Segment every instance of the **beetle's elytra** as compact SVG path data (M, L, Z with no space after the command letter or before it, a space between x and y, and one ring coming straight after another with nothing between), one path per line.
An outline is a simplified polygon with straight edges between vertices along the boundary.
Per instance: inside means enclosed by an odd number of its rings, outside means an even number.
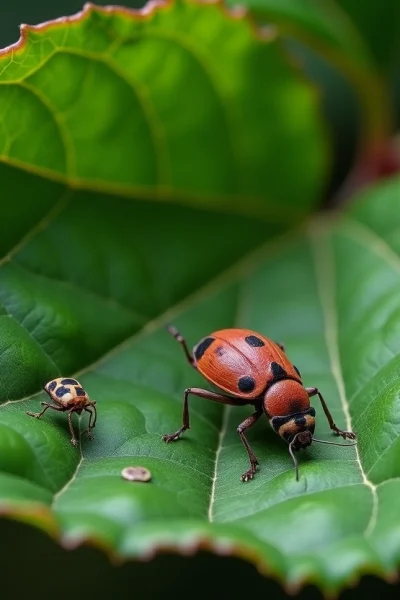
M56 411L63 412L68 412L68 421L71 434L71 444L75 447L79 444L75 434L72 423L72 414L75 412L80 415L84 411L89 412L89 422L87 431L89 439L93 439L93 435L92 430L95 426L97 417L96 402L90 400L85 390L77 380L72 378L57 378L50 381L44 385L44 389L54 403L42 402L43 410L39 413L27 412L28 415L39 419L49 408Z
M315 426L315 409L310 406L310 396L318 396L331 429L342 438L356 439L354 432L340 430L334 422L326 403L319 390L314 387L304 388L299 370L288 359L283 346L256 332L246 329L226 329L217 331L202 339L194 348L191 354L184 339L174 326L167 329L182 346L189 364L203 375L205 379L226 393L216 393L198 388L187 388L184 393L183 420L181 428L174 433L162 436L165 442L176 441L184 431L190 428L189 419L188 396L191 394L199 397L234 406L253 405L256 411L237 427L237 431L246 450L250 461L250 469L241 476L242 481L247 481L253 478L259 463L245 436L245 431L257 422L260 416L265 413L274 431L289 444L289 451L294 463L298 481L298 464L294 452L307 447L314 441L333 444L313 438Z

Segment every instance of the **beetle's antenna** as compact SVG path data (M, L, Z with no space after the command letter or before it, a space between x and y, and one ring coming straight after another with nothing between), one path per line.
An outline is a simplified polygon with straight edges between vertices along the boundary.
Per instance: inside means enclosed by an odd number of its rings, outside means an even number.
M321 440L314 438L312 438L313 442L322 443L331 445L342 446L352 446L357 445L357 442L351 443L346 444L333 442L329 441Z
M296 481L300 480L299 479L298 461L293 451L293 440L289 445L289 452L293 460L295 466L296 476Z

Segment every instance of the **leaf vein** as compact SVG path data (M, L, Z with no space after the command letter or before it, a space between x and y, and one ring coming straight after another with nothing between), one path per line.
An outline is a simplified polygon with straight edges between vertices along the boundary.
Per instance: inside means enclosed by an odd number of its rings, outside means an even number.
M352 431L352 419L346 392L341 365L338 335L338 329L337 308L335 304L335 274L333 249L327 237L323 238L318 234L309 234L314 257L317 283L325 324L325 337L332 373L336 383L346 423L347 430ZM370 519L363 535L367 538L374 529L377 518L379 501L376 487L368 478L364 470L359 453L358 444L355 449L357 463L361 473L363 484L370 489L372 497L372 507ZM328 236L327 231L324 236Z
M35 236L48 227L51 222L65 209L71 199L72 195L71 190L67 189L62 194L60 198L51 208L44 217L29 230L0 260L0 267L11 260L15 254L22 250Z
M114 308L118 309L123 312L128 313L141 323L146 322L150 318L146 315L144 315L131 308L124 305L114 298L103 296L93 291L83 287L81 285L69 280L58 279L54 277L41 273L36 272L28 268L24 265L14 259L13 263L16 267L37 278L59 284L70 288L73 292L77 291L82 292L91 298L99 300Z
M37 99L50 115L58 131L62 145L64 149L66 162L66 177L72 177L76 175L76 166L77 162L75 150L68 129L56 109L47 97L43 95L37 87L25 81L19 81L16 85L30 92Z

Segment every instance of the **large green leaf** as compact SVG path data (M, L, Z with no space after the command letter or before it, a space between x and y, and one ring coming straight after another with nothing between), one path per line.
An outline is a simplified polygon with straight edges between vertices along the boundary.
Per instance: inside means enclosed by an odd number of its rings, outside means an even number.
M302 231L266 244L177 303L93 364L70 367L98 404L99 418L92 443L82 436L80 450L71 447L64 415L49 415L38 422L25 415L25 410L37 410L44 395L8 402L1 407L1 511L42 526L69 548L88 540L126 558L148 556L165 546L186 553L205 545L220 553L232 553L251 558L262 570L276 574L292 587L311 579L330 591L353 578L358 571L372 571L388 575L395 570L400 554L396 498L399 492L399 311L397 299L399 282L399 227L392 217L398 203L400 178L373 190L337 222L319 219ZM173 321L192 343L215 329L232 325L250 327L285 343L289 356L301 370L305 384L320 387L338 425L358 432L358 448L313 447L301 455L300 480L296 482L286 444L273 433L264 419L247 435L261 463L254 481L244 484L238 478L247 467L247 458L235 428L251 411L247 408L222 407L198 398L191 401L192 429L178 442L165 445L160 435L175 430L181 422L182 390L191 385L207 385L186 363L181 349L162 327ZM154 477L149 484L132 484L121 479L121 469L132 464L148 467ZM23 252L44 247L53 225L60 232L57 222L28 242ZM330 440L329 427L317 402L317 437ZM24 371L8 361L2 371L21 379ZM202 244L205 255L214 256L218 246ZM181 208L174 217L182 226L187 216ZM107 315L97 327L104 331L112 322ZM101 315L98 298L93 297L92 311ZM217 253L230 256L233 248L222 246ZM43 285L42 276L34 275L34 289ZM252 231L255 225L248 222L241 229ZM51 330L46 328L50 353ZM46 312L39 299L36 310ZM123 307L114 307L117 314L124 314ZM52 340L56 350L63 345ZM47 288L58 287L46 280Z
M77 189L101 190L126 196L176 201L270 216L272 212L280 220L303 213L318 201L325 178L327 151L323 129L319 118L316 94L298 75L288 63L275 36L257 37L250 22L242 17L227 16L217 1L206 5L189 0L179 0L138 11L89 7L68 21L23 29L23 40L0 55L0 111L3 117L0 132L0 156L5 163L16 166Z

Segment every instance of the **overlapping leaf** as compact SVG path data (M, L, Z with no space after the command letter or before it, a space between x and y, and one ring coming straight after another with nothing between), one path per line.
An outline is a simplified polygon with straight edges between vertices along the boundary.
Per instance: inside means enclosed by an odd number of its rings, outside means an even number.
M275 38L256 39L256 31L248 20L225 13L219 2L204 6L195 2L178 0L138 12L89 7L68 24L24 30L25 40L16 50L8 49L1 61L0 109L2 117L0 132L0 153L7 161L74 187L105 190L128 196L181 200L185 202L269 215L275 210L278 218L293 211L302 212L315 204L322 186L326 161L326 149L314 93L300 80L286 60ZM296 170L296 183L289 177ZM300 152L306 142L308 153Z
M68 547L89 540L124 558L150 556L163 546L187 553L201 545L251 558L263 570L275 573L292 586L311 578L330 590L347 581L360 569L388 574L397 566L399 551L394 499L398 493L398 322L398 246L392 215L398 199L399 180L375 190L337 223L315 221L306 232L279 234L311 206L322 183L325 146L310 91L292 73L272 41L257 40L245 20L227 18L218 6L179 2L142 15L89 8L77 20L26 32L25 47L8 52L1 61L2 161L0 300L1 304L0 511L42 526ZM172 320L193 344L214 329L235 325L250 327L282 341L308 384L320 387L338 424L357 430L359 448L313 447L301 456L301 479L296 483L287 448L263 420L248 435L261 464L255 480L245 485L238 480L248 461L235 429L250 411L223 407L195 398L191 404L192 429L178 443L165 445L160 437L180 425L183 388L206 383L186 364L181 349L162 327ZM38 410L44 393L33 395L47 378L75 374L98 405L99 418L92 443L83 435L79 451L71 447L65 415L47 415L40 422L25 415L26 410ZM153 480L145 485L122 480L121 469L135 463L150 468ZM317 404L318 436L329 440L329 428ZM262 66L269 75L266 86L256 76ZM227 138L240 139L233 158ZM282 99L289 97L292 104L283 111ZM214 82L219 82L221 96L215 96ZM187 30L195 44L188 49Z

